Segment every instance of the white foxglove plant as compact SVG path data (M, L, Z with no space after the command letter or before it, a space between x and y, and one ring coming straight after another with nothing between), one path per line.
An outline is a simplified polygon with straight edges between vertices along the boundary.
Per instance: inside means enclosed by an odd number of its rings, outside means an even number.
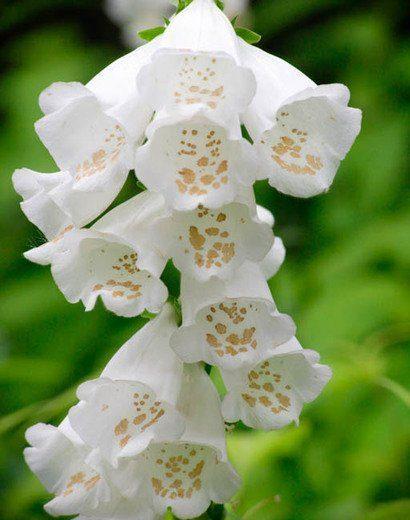
M79 515L77 520L160 520L169 507L178 518L197 518L213 503L229 502L239 487L238 477L227 460L224 424L242 421L248 428L276 429L299 420L303 404L316 399L331 376L330 368L320 364L318 354L299 345L293 320L278 311L266 281L278 271L286 257L283 242L272 233L273 215L254 201L253 181L265 178L280 191L305 198L329 189L339 164L360 130L360 111L347 106L349 95L346 86L316 84L289 64L250 45L241 38L250 32L236 30L213 0L179 1L177 13L165 27L146 32L153 40L111 64L85 86L78 83L55 83L41 94L39 102L45 116L36 124L37 132L57 163L58 173L38 173L25 168L15 171L12 182L24 201L20 204L27 218L43 232L46 242L24 254L30 261L50 266L54 281L70 303L81 302L91 311L99 296L109 311L131 318L147 312L159 314L124 345L110 361L100 377L78 387L78 402L59 426L37 425L27 431L26 461L54 497L45 507L52 515ZM177 311L167 301L168 289L161 279L166 263L171 260L181 272L180 296L170 295ZM131 170L147 189L121 204L111 207ZM227 391L222 403L204 367L219 369Z

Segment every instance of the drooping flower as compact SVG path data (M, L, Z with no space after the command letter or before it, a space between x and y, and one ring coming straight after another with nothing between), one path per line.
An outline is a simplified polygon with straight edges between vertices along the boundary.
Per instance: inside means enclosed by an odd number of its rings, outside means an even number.
M208 376L200 366L193 365L184 367L184 377L178 407L186 422L186 430L178 442L152 444L137 459L134 479L149 482L155 511L160 514L164 514L168 506L177 517L182 519L195 518L205 512L211 502L222 503L229 501L237 490L239 485L239 478L227 460L225 442L224 424L221 415L219 397Z
M146 309L154 313L159 311L167 297L167 290L160 278L166 260L148 245L149 237L149 227L152 221L161 211L162 201L155 195L147 192L139 195L111 211L89 229L77 229L72 226L66 227L66 232L59 235L51 241L25 253L26 258L41 264L51 263L51 271L56 284L70 302L75 303L81 300L87 310L93 309L99 295L108 309L119 315L128 317L137 316Z
M234 273L246 260L259 261L265 257L273 244L274 239L272 231L268 225L259 221L246 204L235 202L213 210L199 206L197 210L186 212L174 212L169 217L158 221L157 230L165 256L172 257L176 266L181 272L198 280L204 282L214 276L224 279L232 277Z
M258 265L247 262L237 271L233 279L224 283L217 280L212 280L204 284L185 276L181 280L181 293L183 324L172 336L171 345L179 356L188 364L202 360L226 370L238 370L244 367L253 365L266 356L267 352L284 343L295 335L295 327L293 321L287 316L277 312L264 275Z
M111 509L119 497L119 492L106 472L96 463L98 456L90 457L91 451L74 432L67 418L58 428L44 424L38 424L28 429L25 436L31 447L25 449L24 454L26 462L49 492L56 496L45 505L46 512L54 516L79 514L90 515ZM142 500L139 506L143 511L147 506ZM124 465L119 472L127 474L127 469Z
M222 411L226 422L235 422L241 419L246 426L268 430L280 428L292 422L298 423L303 404L313 401L320 393L331 377L331 370L327 366L319 364L319 355L313 351L303 349L295 338L277 349L272 349L271 355L253 367L234 372L222 371L222 376L228 391L222 405Z
M244 186L250 187L256 179L257 167L257 159L253 149L249 142L241 137L239 121L227 128L220 125L208 117L203 109L194 108L183 115L165 115L156 119L150 126L147 132L148 142L137 150L135 162L136 174L149 190L161 192L169 206L177 210L193 210L201 204L209 208L217 208L234 200Z
M138 75L137 84L143 98L157 111L163 109L183 113L185 109L194 106L204 107L217 119L228 122L235 115L242 113L252 100L256 87L254 76L250 70L241 66L238 45L238 38L230 22L213 0L195 0L174 18L161 36L158 49L152 56L152 62L144 67Z
M168 303L158 317L134 335L117 353L104 370L100 378L87 382L80 386L77 392L80 403L72 408L69 413L70 421L75 431L88 446L98 450L102 457L117 469L120 460L134 457L142 452L152 443L178 440L185 429L185 420L176 408L182 377L182 363L169 346L169 338L177 328L173 311Z
M60 185L49 191L49 195L60 208L69 215L76 225L81 226L95 218L110 205L123 185L132 165L132 141L127 131L120 121L104 112L96 97L87 89L79 84L61 84L57 83L48 88L41 97L46 100L41 103L46 109L46 115L36 123L37 133L50 152L61 170L70 173Z
M348 152L360 130L361 118L360 110L348 107L349 91L344 85L317 85L302 73L284 61L240 40L241 56L243 64L251 69L256 77L257 85L256 94L243 116L243 121L251 135L261 159L261 168L271 185L285 193L300 197L308 197L326 191L332 183L340 162Z

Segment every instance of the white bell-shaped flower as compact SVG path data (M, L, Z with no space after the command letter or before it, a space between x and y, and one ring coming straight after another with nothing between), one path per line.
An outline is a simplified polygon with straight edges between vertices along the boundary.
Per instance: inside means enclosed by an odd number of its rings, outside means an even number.
M178 440L186 428L184 418L175 408L180 390L182 374L182 363L169 346L169 338L177 328L174 312L169 304L164 307L160 315L137 333L122 347L106 367L101 377L80 386L77 392L80 403L72 408L69 413L70 421L74 429L85 443L93 448L98 448L101 456L117 468L119 459L133 457L143 451L152 443Z
M313 401L320 393L331 377L330 367L319 364L319 356L316 352L309 350L303 350L295 338L272 352L270 356L250 369L233 372L222 371L222 376L228 392L223 401L222 410L226 422L235 422L241 419L246 426L267 430L277 429L294 422L298 424L301 411L304 403Z
M133 139L127 129L119 120L120 108L115 108L115 117L105 112L95 95L80 83L55 83L40 95L40 103L46 115L36 123L37 133L62 171L70 173L61 179L61 183L48 192L53 201L67 214L76 225L81 226L95 218L110 205L122 187L132 166L133 146ZM122 107L122 111L128 114L129 108ZM139 133L144 134L144 124ZM135 127L131 130L135 134Z
M90 447L84 444L72 428L69 420L66 419L57 427L40 423L28 429L26 435L27 440L31 446L24 450L24 457L29 466L49 492L56 496L45 505L45 509L51 516L62 516L80 514L79 518L86 519L129 520L136 518L143 520L153 520L158 518L153 509L152 502L142 486L134 485L133 491L135 496L132 503L120 493L132 477L133 466L129 462L124 463L114 471L102 463L97 451L91 451ZM131 510L131 504L134 510L134 517L126 516Z
M226 370L234 370L255 364L266 356L267 352L289 340L295 333L295 326L291 318L277 312L263 273L257 264L246 262L237 272L233 279L224 283L215 279L203 284L183 275L181 281L181 295L183 324L172 336L171 345L179 356L188 364L202 360Z
M261 159L261 171L268 178L271 185L284 193L300 197L309 197L328 190L332 183L341 160L346 156L360 130L361 120L361 110L348 107L349 93L347 87L338 84L318 86L303 74L284 61L244 42L241 42L241 57L244 65L252 69L257 81L257 93L243 116L243 120L254 142Z
M177 268L185 274L202 282L209 280L213 276L224 279L232 277L235 271L247 260L260 261L266 256L273 244L274 237L269 225L259 221L256 215L248 205L244 203L234 202L214 210L199 206L197 210L186 212L174 212L169 217L158 221L157 230L164 256L172 257Z
M156 111L166 108L170 110L182 110L193 105L203 106L216 117L227 119L244 111L254 96L256 88L255 79L251 71L240 65L238 51L238 38L229 20L215 4L213 0L194 0L191 4L173 18L161 37L159 48L152 57L152 63L144 67L138 77L137 84L142 96Z
M197 365L184 367L184 377L178 406L186 421L186 431L178 442L152 444L136 460L135 478L149 483L155 510L159 514L164 514L168 506L178 518L184 519L195 518L205 512L211 502L222 503L229 501L237 490L240 483L238 476L226 459L224 423L221 415L219 397L211 381L202 368Z
M144 192L111 211L90 229L76 229L71 227L51 241L25 253L27 259L42 264L51 263L51 271L56 284L70 302L75 303L81 300L87 310L93 309L99 295L108 309L119 315L127 317L137 316L146 309L155 313L159 311L167 297L167 290L160 278L166 259L160 256L149 244L149 232L147 228L158 213L162 203L155 194Z
M243 186L251 187L256 178L257 158L251 144L240 136L239 122L237 121L236 130L219 125L207 116L203 109L196 108L184 115L167 115L157 118L147 130L148 142L137 150L135 161L136 174L149 190L161 192L169 206L177 210L193 210L201 204L209 208L216 208L233 201L238 195Z
M57 496L45 506L46 511L53 515L67 515L95 509L101 503L108 502L112 496L109 484L98 471L87 463L86 459L90 451L72 431L68 421L64 421L58 428L44 424L38 424L28 429L25 436L31 447L25 449L24 454L26 462L49 492Z

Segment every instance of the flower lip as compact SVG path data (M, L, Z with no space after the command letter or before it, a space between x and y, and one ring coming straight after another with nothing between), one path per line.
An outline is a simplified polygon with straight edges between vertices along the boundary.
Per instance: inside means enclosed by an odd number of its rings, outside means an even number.
M87 444L100 450L101 455L107 459L114 467L118 469L118 459L134 457L147 448L151 442L171 441L180 437L185 429L184 419L170 404L159 399L155 392L147 385L134 381L111 380L106 378L100 378L93 381L89 381L80 386L77 393L80 403L71 409L69 415L70 421L76 431Z
M234 201L243 186L249 187L256 178L256 156L250 144L240 136L231 126L222 126L207 116L202 108L188 111L192 114L190 118L168 116L155 120L148 132L149 140L145 145L137 150L135 160L135 172L148 189L163 193L165 199L170 206L179 211L194 210L201 204L209 208L217 208Z
M87 310L92 310L99 295L108 309L121 316L130 317L138 315L146 308L152 312L158 312L165 301L167 293L165 286L159 279L159 272L152 273L138 268L138 253L125 242L117 237L87 229L82 229L66 235L51 261L53 278L68 300L73 303L81 300ZM76 276L71 275L75 272Z
M189 212L174 212L171 217L159 222L158 233L169 256L173 257L176 266L185 273L201 281L206 281L214 277L225 279L231 278L236 270L247 260L259 261L264 258L273 244L274 238L271 228L266 224L254 219L249 209L245 204L235 202L212 211L199 205L197 210Z
M292 422L298 423L303 404L311 401L318 396L331 377L331 372L328 366L318 364L319 358L317 354L312 351L302 349L297 341L292 340L279 348L277 355L273 349L270 356L256 365L251 370L243 371L240 376L233 377L229 372L223 372L223 379L228 388L228 392L222 405L222 411L225 418L228 422L235 422L240 419L248 426L268 430L280 428Z
M219 482L223 476L227 479L224 483L228 501L236 490L238 485L238 477L227 462L218 462L215 449L201 444L186 442L177 442L152 445L142 456L149 467L148 473L154 501L162 513L169 505L179 518L191 518L196 517L205 511L212 500L219 502L225 501L218 497L215 491L215 478ZM223 495L223 491L219 489L219 495Z
M269 351L289 340L295 334L295 327L293 321L287 316L278 313L272 300L267 300L263 298L227 298L223 300L204 307L197 312L195 322L191 325L183 326L171 336L171 346L184 361L189 363L203 361L226 370L237 370L247 366L251 366L264 358Z
M174 111L193 106L202 106L209 112L228 119L232 114L238 114L244 111L251 102L256 92L256 81L251 70L237 64L233 58L225 52L210 52L168 49L161 49L153 54L151 63L142 68L137 79L138 88L143 98L157 111L164 108Z

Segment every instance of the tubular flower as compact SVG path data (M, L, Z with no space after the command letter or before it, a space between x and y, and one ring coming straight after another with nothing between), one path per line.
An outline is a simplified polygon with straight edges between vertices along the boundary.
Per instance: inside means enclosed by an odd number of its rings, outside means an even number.
M206 115L202 109L190 110L190 117L165 115L155 120L147 131L148 140L146 144L138 149L135 158L135 170L138 177L149 189L163 194L169 206L177 210L194 210L201 204L212 209L234 201L241 191L242 187L250 187L256 179L257 169L254 151L250 143L241 137L239 123L236 128L226 128L216 123Z
M163 254L173 258L175 265L184 273L204 283L212 277L227 279L233 276L235 272L246 260L259 261L265 258L273 244L274 236L268 225L262 222L252 215L250 208L246 204L234 202L213 211L200 205L197 210L188 212L175 212L168 218L164 218L158 222L157 230L162 239Z
M87 310L92 310L99 295L107 308L118 315L129 317L140 315L145 309L151 312L158 312L167 297L167 289L159 278L163 270L165 261L154 249L147 246L147 228L161 207L161 203L154 194L144 193L114 209L89 229L77 229L72 226L67 227L65 231L50 242L24 253L28 259L41 264L51 263L51 271L56 284L70 302L75 303L81 300Z
M92 310L99 296L109 311L125 317L136 317L146 310L157 315L117 351L98 378L83 383L77 390L78 401L58 427L39 424L27 430L26 462L54 497L45 508L52 515L78 515L76 520L160 520L169 507L178 518L193 518L203 514L211 503L229 502L239 487L239 478L227 459L224 422L243 422L246 426L268 430L299 422L303 404L315 400L331 377L331 369L319 363L319 355L300 346L292 318L278 311L266 281L279 271L285 257L284 243L273 235L274 215L256 204L252 184L264 178L281 192L305 198L327 190L360 129L360 111L348 107L349 91L342 85L318 85L287 63L245 43L213 0L194 0L174 16L159 36L108 66L87 83L54 83L39 96L44 115L35 128L59 167L57 173L38 173L23 167L13 174L14 187L23 199L20 205L27 218L41 230L47 241L25 253L26 258L41 265L49 265L56 284L69 302L82 302L86 310ZM181 274L179 301L174 284L169 284L172 302L182 314L180 327L173 306L167 302L169 269L163 270L170 259ZM114 201L133 168L142 192L119 204ZM227 391L222 403L203 362L218 368Z
M179 356L186 362L191 363L201 360L227 370L237 370L244 366L251 366L264 357L269 350L291 339L295 332L295 326L290 318L277 312L264 275L258 265L247 262L237 272L235 278L223 284L215 279L203 284L183 276L181 282L182 309L184 318L182 326L172 336L171 345Z
M169 337L176 327L171 308L167 304L157 319L140 331L125 344L107 366L99 379L83 383L76 393L81 402L70 410L69 416L72 426L86 444L98 450L103 458L117 468L120 459L130 458L144 451L151 442L173 441L180 438L185 429L185 420L176 408L177 400L182 379L182 363L169 346Z
M216 118L229 121L236 114L242 113L252 100L256 89L255 77L250 69L242 66L239 55L238 39L230 22L216 6L213 0L202 0L193 2L177 16L173 18L161 38L158 48L152 56L151 63L142 68L137 80L138 88L143 98L156 110L165 109L182 113L191 106L201 106Z
M327 366L318 364L319 356L316 352L302 349L297 340L293 339L287 344L279 348L277 353L273 350L271 356L251 368L233 373L226 371L222 372L224 381L228 389L228 393L225 397L222 407L224 417L227 422L235 422L241 419L247 426L268 430L281 428L293 421L298 424L303 403L313 401L320 393L331 377L331 370Z
M229 500L237 490L240 483L238 476L227 461L225 442L224 425L221 414L219 397L208 376L198 365L185 366L178 407L185 418L187 428L178 442L153 444L140 455L137 466L139 470L136 476L149 482L156 512L163 514L169 506L179 518L194 518L201 515L207 509L211 502L223 503Z
M244 63L252 69L257 81L257 90L251 104L243 115L243 121L254 141L261 158L261 170L272 186L284 193L299 197L309 197L328 190L333 181L340 163L351 147L360 130L361 120L361 110L348 107L350 92L344 85L317 85L294 67L281 60L241 41L241 55Z

